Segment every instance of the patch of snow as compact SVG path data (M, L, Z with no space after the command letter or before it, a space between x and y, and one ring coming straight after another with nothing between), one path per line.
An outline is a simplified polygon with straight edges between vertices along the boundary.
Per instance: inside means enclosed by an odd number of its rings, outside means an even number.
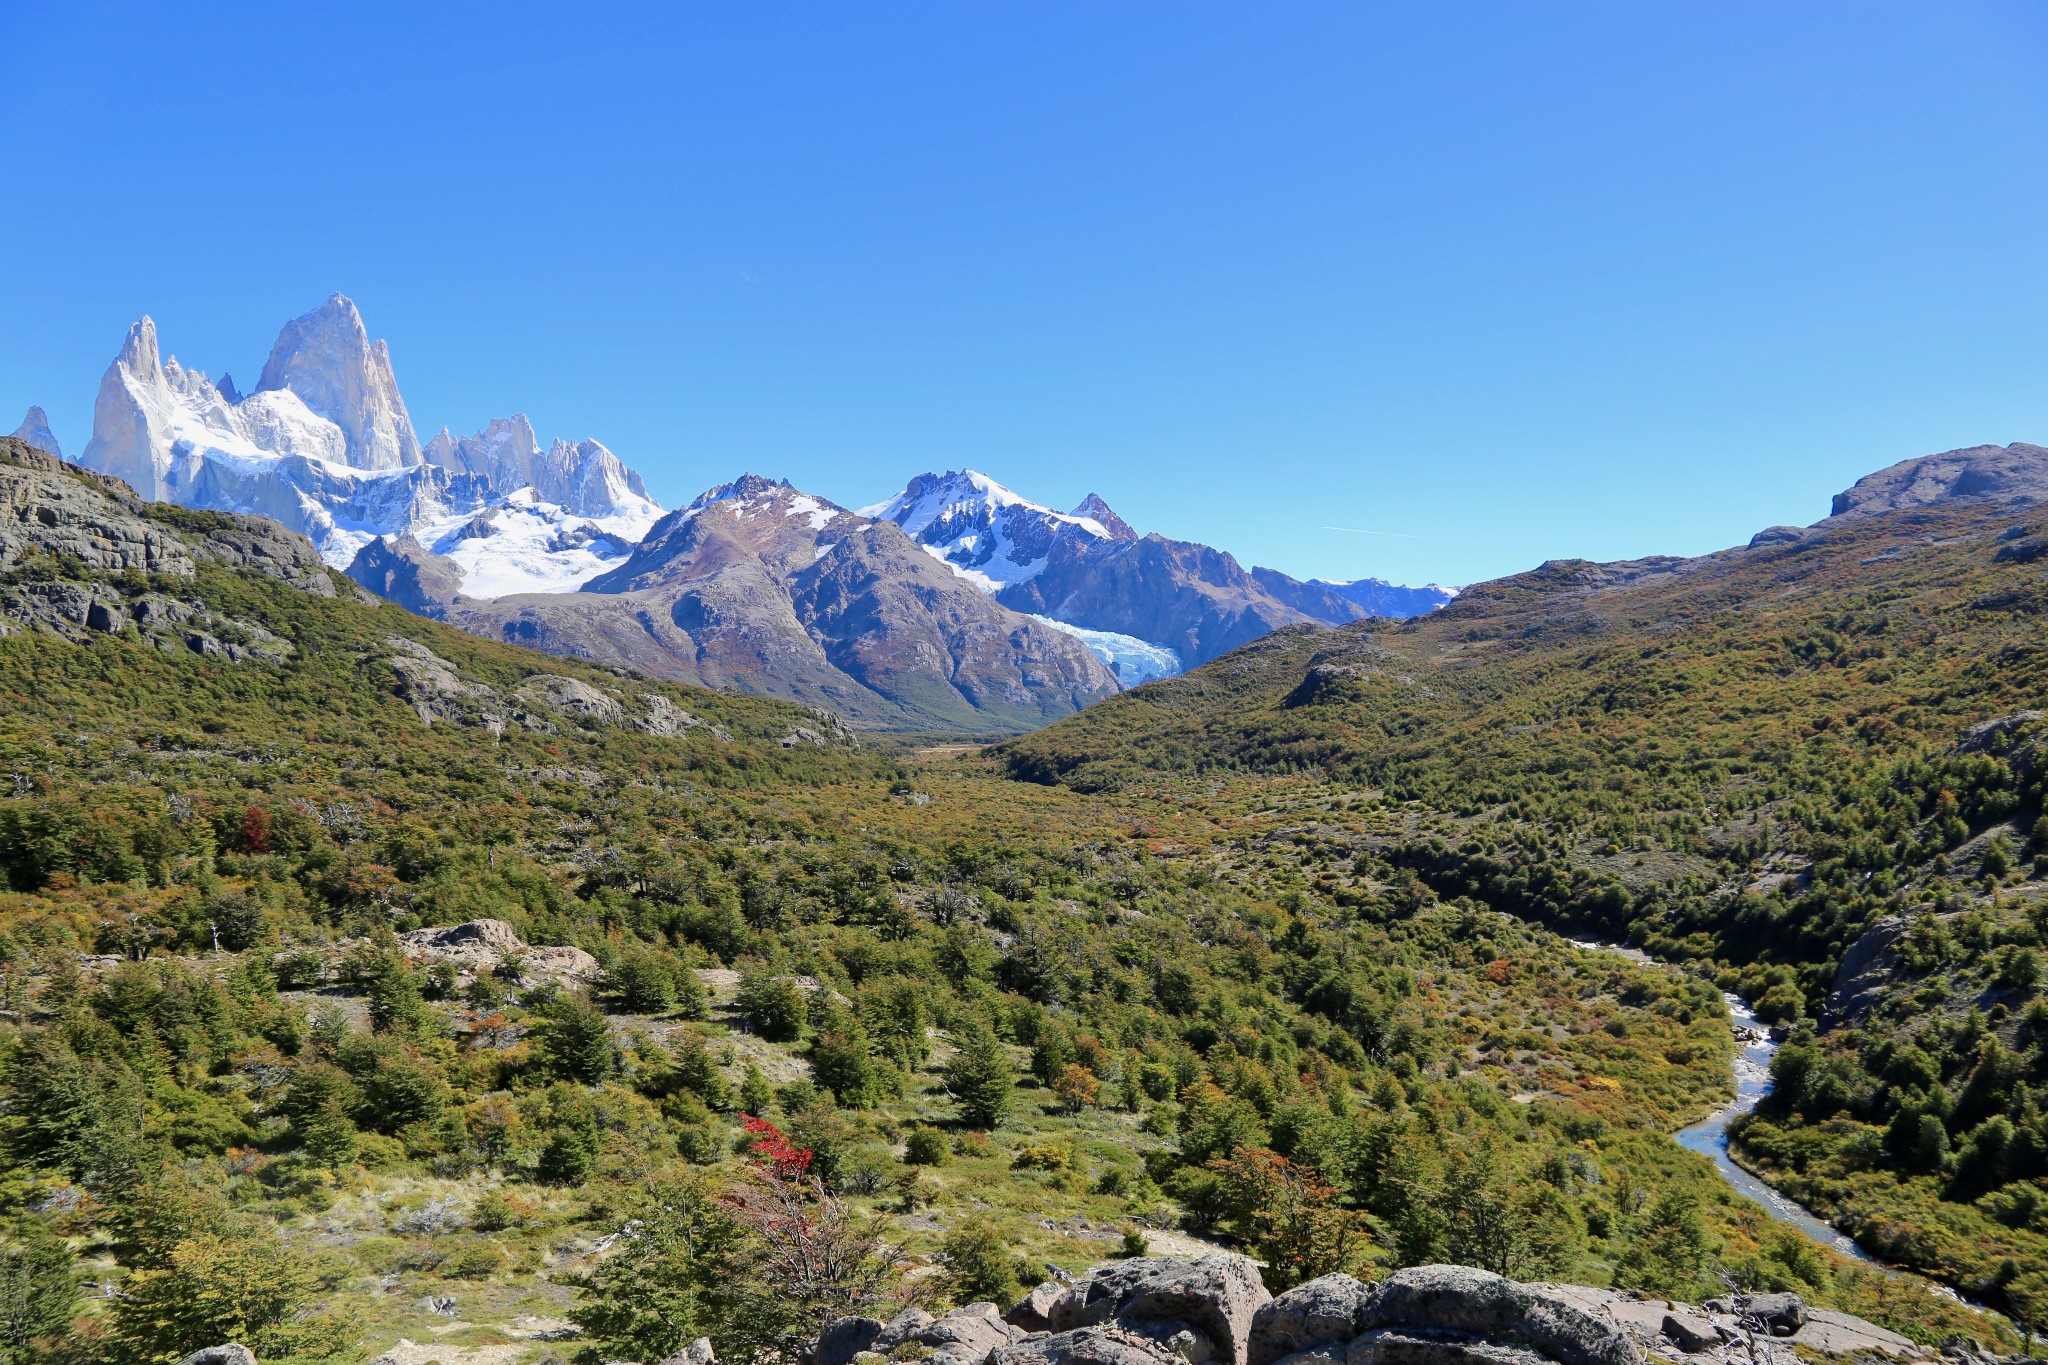
M1048 617L1033 615L1031 619L1082 641L1115 675L1123 687L1130 688L1151 680L1176 675L1183 671L1183 664L1177 652L1170 648L1120 633L1083 628Z
M837 514L837 510L829 508L818 499L808 494L803 494L792 500L785 510L786 516L804 516L808 518L810 527L813 531L823 531Z
M427 549L452 561L460 572L464 596L490 598L526 593L567 593L623 562L659 516L659 509L645 499L630 499L627 509L608 517L581 517L556 504L540 500L533 488L519 489L485 512L457 510L417 527L415 535ZM475 533L483 517L488 518L486 535Z

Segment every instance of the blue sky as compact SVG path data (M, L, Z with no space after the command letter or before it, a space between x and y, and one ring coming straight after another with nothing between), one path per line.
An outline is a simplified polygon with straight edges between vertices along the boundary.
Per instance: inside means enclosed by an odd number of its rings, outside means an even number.
M1825 514L1832 492L1890 461L1965 444L2048 438L2048 5L1774 3L1162 4L102 5L21 0L0 8L11 86L0 151L12 202L0 216L0 432L39 401L74 455L89 433L92 392L130 322L148 311L183 362L251 382L280 323L341 289L386 339L422 435L524 409L544 435L597 436L642 470L668 504L749 469L858 506L924 469L971 465L1062 507L1097 489L1132 522L1302 575L1469 582L1556 558L1702 552Z

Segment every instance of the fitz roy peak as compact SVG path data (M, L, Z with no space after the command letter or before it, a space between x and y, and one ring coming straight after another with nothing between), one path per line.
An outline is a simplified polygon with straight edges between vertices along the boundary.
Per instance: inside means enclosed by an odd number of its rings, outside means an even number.
M335 423L343 431L347 465L373 470L398 469L421 464L421 453L408 411L399 393L385 341L371 342L353 302L337 293L318 308L285 324L264 367L256 392L290 391L299 397L309 409Z
M136 323L101 382L84 466L121 477L146 496L192 507L267 515L312 539L328 563L343 568L375 539L403 534L449 556L467 592L487 596L520 591L565 591L618 561L661 513L639 478L597 441L557 442L543 455L524 415L494 421L476 436L457 439L445 431L423 450L397 383L387 345L370 339L353 302L338 294L281 329L253 392L244 397L225 374L219 383L160 354L157 329L148 316Z

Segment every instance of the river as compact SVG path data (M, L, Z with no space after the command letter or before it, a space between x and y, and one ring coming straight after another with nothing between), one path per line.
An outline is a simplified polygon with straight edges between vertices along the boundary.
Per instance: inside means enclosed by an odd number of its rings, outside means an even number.
M1735 1162L1729 1152L1728 1128L1736 1119L1754 1110L1771 1088L1771 1062L1778 1047L1743 998L1724 993L1738 1046L1733 1068L1735 1097L1732 1103L1699 1123L1674 1135L1682 1146L1708 1157L1736 1190L1759 1204L1773 1217L1840 1254L1872 1265L1879 1264L1845 1235ZM1637 948L1575 938L1577 946L1591 950L1616 953L1642 964L1653 964L1656 960Z

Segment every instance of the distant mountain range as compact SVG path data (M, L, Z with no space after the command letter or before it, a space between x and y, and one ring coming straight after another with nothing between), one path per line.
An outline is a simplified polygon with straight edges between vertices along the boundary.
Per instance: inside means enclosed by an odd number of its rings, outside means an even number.
M630 665L651 674L806 702L873 729L975 733L1030 729L1121 689L1198 665L1283 626L1422 614L1452 599L1446 588L1298 580L1205 545L1139 534L1094 493L1067 514L1027 500L975 470L917 475L896 497L857 511L752 474L715 488L666 515L636 473L596 440L541 442L524 414L494 419L473 435L418 439L384 342L371 340L353 303L339 294L283 328L252 392L161 356L154 322L139 320L101 381L84 466L123 478L144 496L192 507L266 515L310 538L328 563L412 611L561 654ZM61 455L41 408L32 408L16 436Z

